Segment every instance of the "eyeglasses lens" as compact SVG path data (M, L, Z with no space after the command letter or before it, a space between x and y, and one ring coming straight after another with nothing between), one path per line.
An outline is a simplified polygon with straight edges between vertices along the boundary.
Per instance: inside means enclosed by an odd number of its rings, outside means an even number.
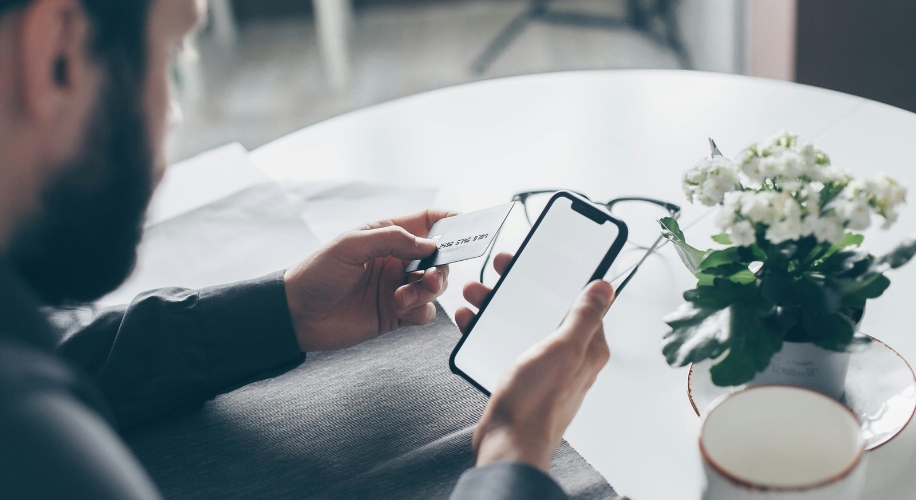
M534 194L528 196L524 203L525 215L529 223L533 225L545 208L553 195L553 193L540 193Z
M613 205L610 213L627 224L628 232L628 246L647 249L652 246L661 234L660 227L658 220L662 218L671 216L668 210L661 206L653 203L642 201L620 201Z

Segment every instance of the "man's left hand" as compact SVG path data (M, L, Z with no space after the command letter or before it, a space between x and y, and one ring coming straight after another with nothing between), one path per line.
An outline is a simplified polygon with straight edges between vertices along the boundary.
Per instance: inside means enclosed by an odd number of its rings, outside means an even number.
M435 306L431 303L444 292L448 283L448 265L405 275L406 265L412 260L428 257L436 250L436 243L424 238L435 221L458 213L436 210L428 210L414 215L368 224L339 237L298 265L287 270L284 276L287 299L298 342L302 351L322 351L346 348L389 332L402 326L429 323L435 316Z

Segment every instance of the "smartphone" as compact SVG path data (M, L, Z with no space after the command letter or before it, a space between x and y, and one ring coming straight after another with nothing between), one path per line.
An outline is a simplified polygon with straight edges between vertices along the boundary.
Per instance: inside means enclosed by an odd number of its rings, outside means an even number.
M627 239L627 228L624 223L590 202L572 193L561 191L553 195L451 355L449 368L489 396L503 375L523 352L556 330L581 291L590 282L604 277Z

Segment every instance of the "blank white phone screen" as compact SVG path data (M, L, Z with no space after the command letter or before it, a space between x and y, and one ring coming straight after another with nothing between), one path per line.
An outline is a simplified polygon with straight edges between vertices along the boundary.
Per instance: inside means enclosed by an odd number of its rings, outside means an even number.
M572 209L572 199L561 197L555 200L508 273L456 355L454 360L456 367L491 393L503 374L523 352L555 331L579 294L610 250L619 233L618 227L610 221L600 224Z

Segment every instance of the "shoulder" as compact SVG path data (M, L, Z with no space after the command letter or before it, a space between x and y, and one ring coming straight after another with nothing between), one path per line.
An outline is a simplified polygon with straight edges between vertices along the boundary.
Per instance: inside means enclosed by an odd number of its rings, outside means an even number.
M158 494L139 464L118 436L104 415L104 409L92 402L98 398L89 382L54 355L16 342L0 338L0 429L0 491L4 491L4 498L157 498Z
M38 395L55 394L72 398L76 401L99 413L102 418L111 424L110 412L103 398L90 379L54 354L8 338L0 337L0 419L9 418L25 399Z

